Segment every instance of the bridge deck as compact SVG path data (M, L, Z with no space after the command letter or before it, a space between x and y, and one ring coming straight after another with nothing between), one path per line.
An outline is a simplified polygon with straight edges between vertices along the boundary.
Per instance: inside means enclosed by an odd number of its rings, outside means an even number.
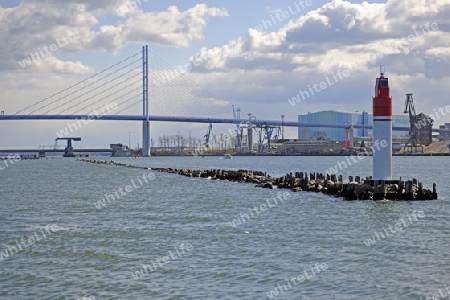
M149 121L172 122L204 123L223 124L244 124L248 123L248 120L241 120L221 118L186 117L172 116L151 116L147 117L139 115L1 115L0 120L77 120L77 122L91 122L95 120L112 121ZM294 127L329 128L340 128L347 129L352 126L349 124L319 124L303 123L291 121L269 120L253 120L250 122L254 125L266 125L279 126ZM361 128L368 129L372 129L372 126L354 124L353 128L357 129ZM393 130L398 131L409 131L410 127L393 127ZM444 130L433 128L433 132L446 132L449 130Z

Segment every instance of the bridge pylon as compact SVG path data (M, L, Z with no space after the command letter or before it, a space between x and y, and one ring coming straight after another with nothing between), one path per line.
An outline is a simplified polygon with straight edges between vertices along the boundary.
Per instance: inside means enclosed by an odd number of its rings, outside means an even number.
M151 153L150 152L150 132L149 111L148 88L148 45L144 45L142 49L143 81L143 117L144 117L142 133L143 133L142 148L142 155L145 157L149 157Z

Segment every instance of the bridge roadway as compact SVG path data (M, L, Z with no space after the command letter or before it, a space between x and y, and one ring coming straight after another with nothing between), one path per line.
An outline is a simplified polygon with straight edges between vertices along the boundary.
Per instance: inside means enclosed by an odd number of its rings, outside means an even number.
M145 116L135 115L1 115L0 120L76 120L81 123L94 120L113 121L149 121L172 122L208 123L219 124L247 124L249 120L241 119L238 123L236 119L216 118L189 117L167 116L149 116L147 119ZM275 126L298 127L334 128L341 128L346 129L350 128L350 124L314 124L289 121L269 120L256 120L251 121L252 124L257 125L270 125ZM356 128L372 129L372 126L354 124L353 127ZM409 131L409 127L393 127L393 130L398 131ZM433 129L434 132L439 132L442 130L437 129Z
M187 117L171 116L152 116L147 117L138 115L0 115L0 121L3 120L75 120L81 123L88 121L98 120L109 121L149 121L172 122L204 123L223 124L247 124L249 120L242 119L238 120L234 119L218 118ZM258 119L250 121L254 125L270 125L275 126L298 127L334 128L339 128L348 129L352 126L349 124L319 124L303 123L290 121L268 120L256 120ZM367 129L371 129L374 127L367 125L362 125L354 124L353 128L357 129L362 128ZM410 127L393 127L393 131L409 131ZM435 128L433 128L432 132L442 132L448 131Z

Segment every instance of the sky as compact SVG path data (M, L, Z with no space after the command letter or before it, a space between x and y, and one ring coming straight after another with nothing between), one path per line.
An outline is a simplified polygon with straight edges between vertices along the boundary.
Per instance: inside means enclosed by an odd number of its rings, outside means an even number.
M379 76L381 64L390 80L394 114L403 114L406 93L413 93L416 111L434 115L436 126L450 121L450 114L441 109L449 105L450 85L450 5L448 0L418 0L413 2L404 0L373 1L311 0L208 1L180 0L176 1L80 0L0 0L0 102L0 110L7 114L13 114L53 95L140 51L143 45L150 45L150 78L158 78L180 66L191 65L183 74L184 84L176 79L150 88L150 113L156 115L186 115L202 117L233 117L232 106L241 108L243 118L250 112L259 119L282 119L296 121L298 115L325 110L356 111L371 111L375 80ZM68 121L0 121L0 149L31 148L53 144L58 132L67 127ZM142 142L141 123L97 121L79 128L73 135L82 137L82 142L76 142L75 147L106 147L113 142L135 145ZM207 124L151 122L151 135L158 145L158 136L180 134L201 137L206 133ZM23 59L53 44L54 48L29 64L23 65ZM139 105L125 110L127 114L141 115L143 109ZM163 62L166 69L153 68L152 56ZM214 126L214 133L227 132L231 125ZM285 130L287 138L296 138L296 129L290 128ZM62 47L55 42L69 36L73 37ZM77 104L76 98L68 105Z

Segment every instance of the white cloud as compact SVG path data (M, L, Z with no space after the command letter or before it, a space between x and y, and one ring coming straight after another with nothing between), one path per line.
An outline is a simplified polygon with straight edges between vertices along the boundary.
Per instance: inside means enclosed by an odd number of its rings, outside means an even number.
M167 46L188 47L191 41L196 40L201 40L203 37L203 30L206 25L206 18L211 17L224 17L229 15L226 9L213 8L209 8L204 4L199 4L184 12L180 12L177 7L173 6L169 7L167 12L153 13L138 11L122 25L124 36L127 41L134 41L151 40L158 44ZM152 27L147 25L152 23Z
M266 6L265 8L265 12L268 13L281 13L282 11L282 9L280 8L273 8L269 6Z
M237 101L239 105L252 100L261 103L279 103L281 112L283 105L289 105L287 100L297 94L300 88L304 90L316 83L323 81L325 77L339 69L347 69L350 73L350 77L310 98L295 111L289 110L293 115L307 112L302 109L308 103L314 103L315 107L339 108L343 105L360 110L370 110L374 78L378 75L378 65L385 64L387 73L392 79L392 91L397 101L403 102L404 93L411 92L423 93L428 88L430 83L447 85L450 75L449 47L448 30L450 26L447 16L441 12L449 12L450 4L446 1L419 1L411 5L402 0L388 0L386 4L370 4L366 2L355 4L340 0L333 0L324 6L294 20L273 32L264 33L253 29L249 29L245 40L236 39L223 46L210 49L203 49L192 59L205 62L194 71L206 73L211 80L206 80L205 85L232 102ZM436 103L440 102L450 90L445 93L434 93ZM426 30L427 24L436 23L438 30ZM402 104L395 103L400 113ZM423 84L411 84L420 80ZM221 84L214 84L216 79ZM409 36L411 40L404 42Z
M127 0L104 1L68 0L63 2L54 0L42 2L35 0L23 0L19 6L7 9L0 7L0 40L5 41L0 47L0 70L6 70L27 71L31 69L35 72L61 72L74 73L91 72L90 68L78 62L63 61L60 56L67 53L78 53L84 51L106 51L115 53L128 43L141 42L157 44L165 46L188 47L192 41L202 39L207 19L211 17L223 17L228 16L227 9L210 7L203 4L199 4L185 11L179 11L177 7L173 6L162 12L144 12L140 7L136 7L132 13L126 14L115 24L100 24L98 17L101 16L118 14L117 9L126 4ZM32 64L23 69L18 62L28 58L32 58L32 54L41 54L38 64L34 59ZM63 47L57 43L75 32L79 34L79 38L70 41ZM58 46L56 51L41 52L45 47L49 48L52 44ZM40 59L45 55L48 59Z

